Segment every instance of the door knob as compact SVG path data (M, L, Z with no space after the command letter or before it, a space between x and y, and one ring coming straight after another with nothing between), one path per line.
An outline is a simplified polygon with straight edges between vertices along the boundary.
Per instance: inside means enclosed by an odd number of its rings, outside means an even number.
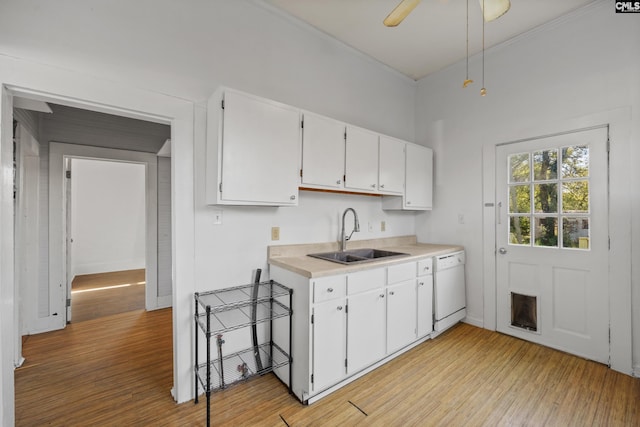
M506 255L507 251L504 247L500 247L502 248L499 248L499 253L504 255L505 253Z

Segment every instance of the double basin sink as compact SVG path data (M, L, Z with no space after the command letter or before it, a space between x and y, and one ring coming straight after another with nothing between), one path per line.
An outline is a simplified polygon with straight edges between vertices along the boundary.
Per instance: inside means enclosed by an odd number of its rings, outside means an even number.
M369 262L398 257L408 256L409 254L384 250L364 248L366 249L357 249L342 251L327 252L323 253L308 254L308 256L346 265L356 264Z

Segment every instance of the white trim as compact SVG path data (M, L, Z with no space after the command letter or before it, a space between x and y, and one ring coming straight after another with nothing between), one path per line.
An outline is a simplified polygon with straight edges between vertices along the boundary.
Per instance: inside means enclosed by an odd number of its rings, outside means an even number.
M49 152L49 281L51 300L51 310L65 312L65 305L67 280L66 267L66 240L67 235L64 168L64 158L80 158L119 161L144 164L145 168L145 214L146 218L145 257L146 279L145 306L148 311L158 308L157 282L157 158L155 154L62 143L51 142ZM62 316L64 321L61 326L66 324L66 316Z
M612 369L629 375L633 374L632 363L631 251L631 201L628 196L631 192L627 173L632 167L630 155L631 139L631 107L624 107L552 123L539 125L534 129L526 129L527 135L521 130L511 131L515 136L483 148L483 203L491 203L495 198L495 172L496 146L532 136L557 134L573 129L579 129L609 125L609 133L611 142L610 159L609 209L612 214L609 215L609 231L610 241L608 277L610 322L610 365ZM483 285L485 293L485 328L496 330L486 319L495 320L496 265L495 244L492 251L487 252L492 236L495 243L495 218L485 209L485 218L483 222L483 235L485 251Z

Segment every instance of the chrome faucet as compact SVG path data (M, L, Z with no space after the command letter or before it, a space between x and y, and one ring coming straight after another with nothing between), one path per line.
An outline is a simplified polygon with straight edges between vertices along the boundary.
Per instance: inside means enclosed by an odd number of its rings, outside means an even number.
M340 250L345 252L346 246L346 241L350 240L353 233L355 232L359 232L360 230L358 217L356 211L352 208L347 208L344 212L342 216L342 224L341 235ZM354 216L354 227L349 236L345 238L345 216L350 210Z

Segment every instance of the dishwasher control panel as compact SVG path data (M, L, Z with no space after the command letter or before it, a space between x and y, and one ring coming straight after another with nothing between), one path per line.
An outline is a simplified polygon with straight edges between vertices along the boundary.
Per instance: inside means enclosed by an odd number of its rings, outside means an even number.
M455 253L439 256L436 259L436 271L455 267L459 265L465 265L465 251L461 251Z

